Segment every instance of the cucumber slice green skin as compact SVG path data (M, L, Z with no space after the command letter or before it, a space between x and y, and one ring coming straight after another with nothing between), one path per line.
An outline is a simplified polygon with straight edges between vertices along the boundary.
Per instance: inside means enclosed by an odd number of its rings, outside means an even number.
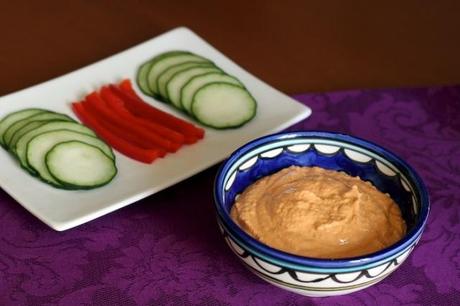
M149 88L147 82L147 75L153 62L149 61L141 65L138 70L137 75L137 79L136 79L138 86L143 93L149 96L153 96L154 94Z
M167 69L157 77L157 87L160 95L164 101L169 103L169 98L167 95L167 87L166 89L167 84L174 75L179 72L195 67L216 67L211 63L205 63L197 61L189 61L191 62L186 62L172 66Z
M194 95L191 108L192 113L197 121L204 125L217 129L223 129L236 128L240 127L254 118L257 110L257 104L255 100L247 90L237 85L220 82L216 82L202 86ZM232 111L240 113L235 115L228 112L228 104L221 103L233 103L233 107ZM225 102L221 102L225 99L232 99Z
M23 127L33 118L38 115L47 114L51 113L48 111L44 111L32 115L17 121L10 125L4 132L2 136L2 141L4 145L7 150L9 149L9 142L11 138L15 132Z
M75 122L65 121L51 121L47 123L34 130L30 131L22 136L18 141L14 149L14 153L19 161L23 169L27 171L32 175L37 176L36 171L28 165L27 160L27 146L30 141L36 136L43 133L51 131L62 130L68 130L96 137L95 133L87 127Z
M137 81L138 86L143 93L149 96L155 96L155 94L149 89L147 78L148 78L148 74L152 65L157 62L157 61L166 57L181 54L190 54L190 52L186 51L169 51L156 56L143 64L138 68L136 81Z
M12 138L8 146L8 150L16 156L15 149L16 151L16 145L18 141L22 136L30 131L34 130L45 124L49 122L50 121L32 121L24 127L17 131ZM61 120L56 120L59 121Z
M212 72L201 75L195 76L188 81L188 82L184 84L180 91L180 97L181 109L187 113L193 116L191 109L194 93L204 85L216 82L221 82L233 84L244 88L243 84L239 80L232 76L226 74L222 72L220 73Z
M118 172L115 162L111 159L98 147L79 141L68 141L57 144L48 151L45 156L45 162L47 169L54 179L60 184L59 187L67 189L91 189L103 186L111 182Z
M6 147L9 148L11 147L11 141L14 137L16 133L33 121L46 121L50 120L57 119L65 121L75 121L67 115L48 111L50 112L44 112L36 114L16 122L8 128L5 132L3 136L3 140Z
M149 72L147 76L147 80L148 86L150 90L156 97L160 96L159 88L158 90L157 86L157 81L159 76L168 68L181 63L193 61L198 62L208 62L210 61L198 55L190 54L171 54L159 59L152 64L150 68Z
M53 131L45 132L36 136L28 143L26 152L28 165L36 172L41 180L55 187L68 189L73 187L60 184L57 180L54 179L47 169L45 157L49 150L59 143L69 141L81 141L98 147L110 158L114 160L112 149L99 138L68 130L57 130Z
M0 122L0 142L1 146L5 148L5 146L3 140L3 136L5 131L13 124L17 121L21 120L25 118L33 115L40 112L44 112L47 110L36 108L28 108L30 109L25 109L14 112L9 114L3 118Z
M212 72L222 72L218 67L214 66L204 65L206 66L196 66L176 72L168 81L165 86L166 90L166 95L171 104L172 104L177 108L182 110L182 106L180 100L180 96L182 87L192 78L197 75L201 75Z

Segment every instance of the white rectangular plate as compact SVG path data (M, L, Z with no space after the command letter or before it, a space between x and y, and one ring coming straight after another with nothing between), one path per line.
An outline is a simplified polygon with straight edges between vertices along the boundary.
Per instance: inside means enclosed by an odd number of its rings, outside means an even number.
M54 188L31 176L18 166L17 162L4 150L0 150L0 186L30 212L55 230L62 231L82 224L139 200L181 181L219 162L244 143L260 136L281 130L311 115L311 110L261 81L237 65L201 38L187 28L178 28L103 60L60 77L0 98L0 117L17 110L32 107L39 107L68 114L75 118L70 109L70 103L79 100L86 94L105 84L119 81L125 78L131 79L134 83L136 71L139 65L160 53L170 50L187 50L206 57L213 61L227 73L234 75L242 81L258 102L257 115L252 121L240 128L222 131L207 129L203 140L193 145L183 147L177 153L171 154L148 165L134 161L116 152L119 174L110 184L98 189L87 191L67 191ZM179 117L186 119L181 113L163 104L139 93L146 101Z

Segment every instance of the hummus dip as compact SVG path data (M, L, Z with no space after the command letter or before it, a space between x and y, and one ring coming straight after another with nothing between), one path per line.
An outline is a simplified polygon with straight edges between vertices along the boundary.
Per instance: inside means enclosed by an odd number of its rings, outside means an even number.
M344 173L315 167L304 167L292 166L257 181L246 189L237 199L231 210L231 217L238 225L254 238L274 248L297 255L320 258L342 258L359 256L375 252L393 244L402 238L407 229L398 206L388 195L379 191L370 183Z

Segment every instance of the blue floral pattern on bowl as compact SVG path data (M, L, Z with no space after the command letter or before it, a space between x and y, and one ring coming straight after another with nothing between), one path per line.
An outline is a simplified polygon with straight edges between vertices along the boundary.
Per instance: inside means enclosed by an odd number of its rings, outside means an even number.
M220 169L216 179L214 192L219 225L227 243L231 249L246 265L254 273L265 280L280 287L302 294L312 296L323 296L343 294L363 289L381 280L397 268L408 256L420 238L427 220L429 209L428 195L425 186L413 169L397 156L370 142L346 135L327 132L292 132L277 134L261 138L251 142L233 153ZM229 212L237 196L258 179L276 172L291 165L304 166L315 166L343 172L370 182L381 191L389 194L400 207L407 226L407 233L403 239L389 248L364 256L354 258L329 260L303 257L290 254L274 249L257 241L242 230L230 219Z

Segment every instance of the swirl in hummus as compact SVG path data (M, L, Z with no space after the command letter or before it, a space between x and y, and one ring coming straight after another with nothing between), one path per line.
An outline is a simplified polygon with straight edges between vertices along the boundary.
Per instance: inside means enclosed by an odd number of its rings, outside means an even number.
M304 167L292 166L257 181L246 189L237 199L231 210L231 217L239 226L256 239L274 248L297 255L320 258L342 258L359 256L375 252L393 244L402 238L407 229L398 206L388 195L379 191L370 183L344 173L315 167Z

